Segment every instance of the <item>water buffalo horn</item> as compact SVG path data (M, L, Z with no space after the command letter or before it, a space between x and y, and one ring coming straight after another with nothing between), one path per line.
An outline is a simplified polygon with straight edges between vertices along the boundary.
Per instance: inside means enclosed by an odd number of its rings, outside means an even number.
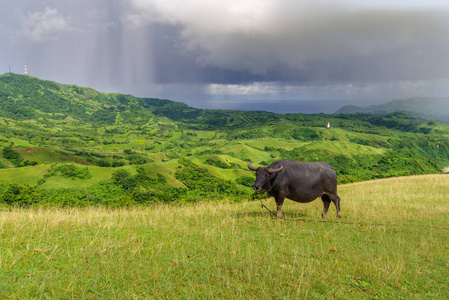
M269 167L268 172L271 173L277 173L283 170L284 167L281 165L279 168L275 169L270 169Z
M258 169L256 168L251 165L252 163L251 161L248 165L248 168L253 171L256 171Z

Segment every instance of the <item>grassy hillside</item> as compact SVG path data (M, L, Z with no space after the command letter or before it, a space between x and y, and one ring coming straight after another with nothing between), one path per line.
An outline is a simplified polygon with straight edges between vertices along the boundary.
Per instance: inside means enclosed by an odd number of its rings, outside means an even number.
M343 220L336 220L334 206L330 210L327 221L323 222L319 219L322 208L321 200L304 205L288 201L284 205L286 218L303 219L307 222L273 220L267 211L261 209L258 201L233 204L229 202L199 203L184 205L157 205L127 209L74 208L66 209L11 209L0 211L1 257L0 294L1 299L48 298L161 298L165 299L184 298L317 299L447 299L449 295L449 248L447 223L449 225L448 175L427 175L386 179L339 186L343 216ZM265 203L274 210L274 202Z
M339 184L395 176L440 173L449 163L449 125L427 121L400 113L379 116L367 114L331 115L278 114L263 112L243 112L195 109L183 104L161 99L139 98L128 95L101 93L89 88L60 84L32 77L8 73L0 76L0 205L93 205L125 206L141 203L175 201L179 202L221 198L232 198L238 201L251 197L254 174L245 167L252 160L256 166L267 165L279 159L291 159L307 161L326 161L332 164L338 175ZM329 120L332 128L324 128Z

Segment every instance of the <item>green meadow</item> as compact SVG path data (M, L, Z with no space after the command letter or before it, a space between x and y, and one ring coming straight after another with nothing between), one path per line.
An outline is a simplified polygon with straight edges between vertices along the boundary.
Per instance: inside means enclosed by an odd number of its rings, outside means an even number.
M322 208L321 199L305 205L286 200L284 207L285 218L293 220L273 220L269 212L261 208L259 201L227 202L199 202L187 204L160 204L113 209L103 207L71 208L4 208L0 213L0 298L5 299L196 299L200 298L225 299L239 298L252 299L445 299L449 297L449 175L423 175L369 181L339 186L343 218L336 220L335 208L331 206L327 219L323 221L319 218ZM271 209L275 207L273 199L264 199L264 203Z

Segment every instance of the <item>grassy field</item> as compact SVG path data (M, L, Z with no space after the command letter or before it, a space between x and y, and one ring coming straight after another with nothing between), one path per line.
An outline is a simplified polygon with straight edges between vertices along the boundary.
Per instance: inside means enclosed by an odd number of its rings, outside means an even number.
M225 203L210 202L187 205L163 205L140 208L109 210L98 208L74 209L13 209L0 211L0 299L46 298L125 299L177 299L218 298L275 299L448 299L449 294L449 175L427 175L387 179L339 186L343 217L341 221L335 219L335 208L331 207L326 222L319 220L322 208L321 200L302 205L288 200L284 206L285 218L304 219L308 221L272 220L270 214L261 208L259 202ZM268 198L264 203L274 210L274 201Z

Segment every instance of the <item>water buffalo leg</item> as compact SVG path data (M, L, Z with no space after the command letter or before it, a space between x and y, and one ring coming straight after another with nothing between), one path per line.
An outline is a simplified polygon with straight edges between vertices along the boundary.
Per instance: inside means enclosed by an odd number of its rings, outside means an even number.
M325 219L328 211L328 209L330 205L331 201L330 197L326 194L323 194L321 197L322 200L324 205L323 209L322 218L323 219Z
M282 209L281 211L285 198L285 196L279 195L279 196L275 198L277 210L275 218L282 218Z
M342 216L340 209L340 197L336 194L335 194L331 196L331 199L334 204L335 204L337 212L337 218L341 218Z

